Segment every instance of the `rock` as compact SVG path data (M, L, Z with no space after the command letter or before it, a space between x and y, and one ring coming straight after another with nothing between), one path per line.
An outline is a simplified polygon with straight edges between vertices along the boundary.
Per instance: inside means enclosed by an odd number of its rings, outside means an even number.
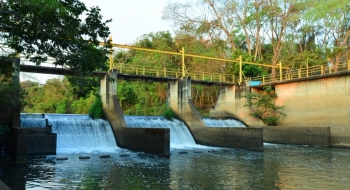
M79 159L90 159L90 156L79 156Z
M57 157L56 160L68 160L68 157Z

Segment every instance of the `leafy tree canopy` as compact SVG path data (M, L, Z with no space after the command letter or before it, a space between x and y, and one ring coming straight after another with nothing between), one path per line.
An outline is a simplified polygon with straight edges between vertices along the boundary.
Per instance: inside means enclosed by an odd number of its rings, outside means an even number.
M29 60L39 65L50 57L57 59L53 65L71 69L75 76L82 77L91 76L93 71L97 69L106 69L106 63L111 45L108 41L110 33L107 25L111 20L103 21L98 7L87 8L84 3L77 0L24 0L18 1L10 0L6 0L1 3L0 16L0 40L15 52L11 55L19 53L24 54ZM106 46L100 46L100 41L108 42Z

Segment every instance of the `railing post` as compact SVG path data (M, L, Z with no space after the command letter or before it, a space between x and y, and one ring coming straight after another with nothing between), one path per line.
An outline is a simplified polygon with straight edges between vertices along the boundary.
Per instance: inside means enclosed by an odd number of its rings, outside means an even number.
M232 82L233 84L235 81L235 75L233 75Z
M262 82L264 85L265 81L265 75L263 75L263 79L262 77L263 81Z
M322 64L321 66L321 75L325 74L324 73L324 69Z
M280 76L280 81L282 81L282 62L280 60L279 64Z
M306 61L306 77L310 76L309 75L308 68L308 58Z
M301 69L298 69L298 78L301 78Z
M242 57L240 54L239 59L239 65L240 63L239 70L239 86L242 82L242 74L243 76L242 71Z
M182 77L186 76L185 75L185 62L184 64L185 60L185 53L184 48L183 46L181 51L182 55Z
M204 82L205 77L204 72L202 74L202 79Z
M222 82L222 78L221 80L222 74L220 74L219 77L219 82Z
M143 75L145 75L145 67L143 65Z
M166 66L164 69L164 77L166 77Z
M350 70L350 58L347 62L347 70Z

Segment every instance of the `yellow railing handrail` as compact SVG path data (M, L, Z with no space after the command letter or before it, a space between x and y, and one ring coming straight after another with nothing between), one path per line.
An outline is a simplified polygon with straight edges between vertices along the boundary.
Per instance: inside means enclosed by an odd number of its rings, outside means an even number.
M238 60L228 59L201 55L187 54L186 54L183 46L180 52L165 51L163 50L158 50L146 48L132 46L120 44L116 44L112 43L112 37L110 37L109 42L112 46L112 47L116 47L123 48L139 50L153 52L168 54L177 55L181 55L182 57L182 77L186 76L185 69L185 57L191 57L207 59L214 60L229 62L238 63L240 64L239 81L240 84L242 81L242 74L243 76L242 68L242 64L250 64L260 66L275 68L280 68L280 72L282 72L282 68L287 69L289 68L287 67L282 67L282 64L280 63L276 65L270 65L258 63L248 62L242 61L242 57L240 56ZM100 41L100 45L105 45L105 43ZM109 61L111 61L110 66L111 69L112 67L112 60Z
M181 69L169 68L156 68L148 66L137 65L120 63L116 63L113 68L118 69L119 73L126 74L132 74L150 76L174 77L178 78L182 73ZM188 75L191 76L193 80L199 80L215 82L222 82L233 83L237 82L234 76L232 75L224 74L220 73L198 72L189 72Z
M255 81L260 81L263 83L265 83L288 80L300 78L304 78L323 75L326 74L334 73L334 67L331 65L327 64L323 64L321 65L307 66L303 68L302 67L298 69L292 69L285 72L282 72L282 75L278 74L274 76L270 75L261 76L257 77L254 77L250 80ZM343 64L339 64L337 72L341 71L350 70L350 60L348 60L348 62ZM278 78L279 76L279 80L275 80Z

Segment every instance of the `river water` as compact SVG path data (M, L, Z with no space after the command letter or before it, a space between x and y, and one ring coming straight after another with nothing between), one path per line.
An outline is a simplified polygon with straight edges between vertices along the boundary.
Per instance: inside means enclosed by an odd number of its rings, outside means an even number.
M98 149L80 144L81 151L70 148L62 142L60 146L66 146L65 148L58 148L57 155L31 158L30 164L25 167L4 167L0 169L0 179L14 190L21 189L158 189L271 189L350 189L350 149L344 149L289 145L264 144L264 152L258 152L243 150L202 146L187 142L181 147L181 140L175 143L171 143L171 158L163 158L138 152L134 152L116 147L113 143L108 143ZM88 136L87 142L95 141L99 138L110 138L99 134L95 136ZM108 131L101 120L99 125L91 125ZM65 132L56 129L58 136L62 136ZM89 159L79 159L80 156L89 156ZM101 155L108 155L110 158L100 158ZM59 138L58 141L64 141L68 138ZM160 118L147 118L152 121ZM126 118L129 125L133 122ZM64 157L68 160L58 160Z

